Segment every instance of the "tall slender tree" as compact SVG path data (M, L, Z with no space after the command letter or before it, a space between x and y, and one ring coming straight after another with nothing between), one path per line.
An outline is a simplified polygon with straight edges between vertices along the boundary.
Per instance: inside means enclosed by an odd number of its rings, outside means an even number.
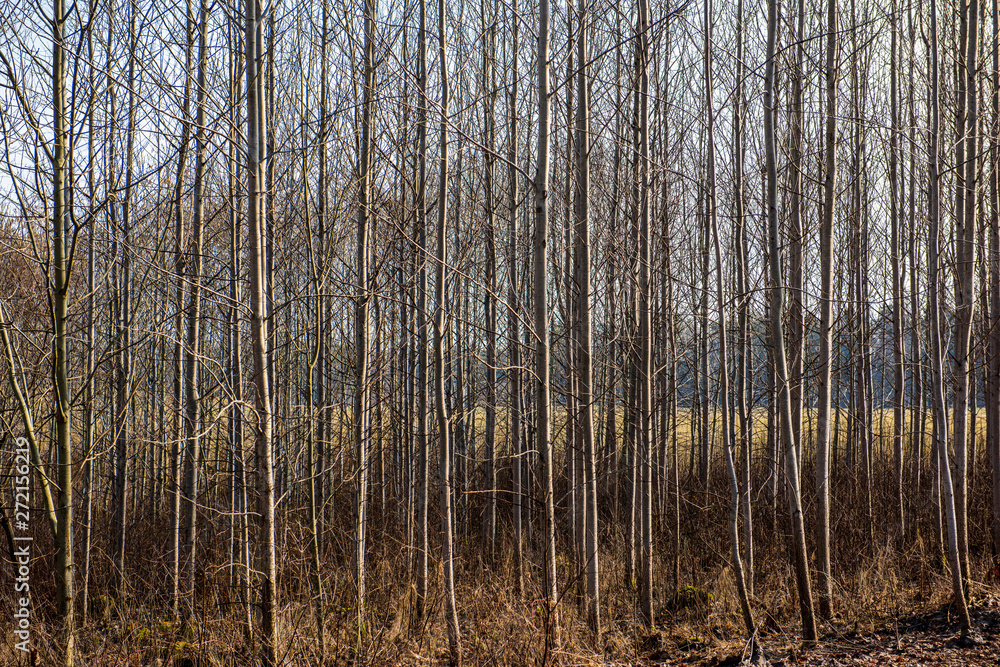
M353 415L354 441L354 572L355 602L357 614L357 640L360 648L364 627L364 609L366 602L366 548L368 513L369 435L369 377L368 373L370 289L369 278L370 230L372 223L371 180L374 133L374 110L375 22L376 0L366 0L364 10L364 58L362 88L361 138L358 183L357 243L356 252L357 282L355 296L355 389Z
M550 19L549 0L539 0L539 24L537 42L537 63L538 137L536 174L533 182L535 217L533 248L534 330L535 344L535 448L542 461L542 493L544 509L544 589L549 629L552 635L558 639L558 628L555 520L553 489L553 450L551 437L550 408L550 364L547 275L548 242L549 150L550 93L549 70L549 29Z
M68 313L71 263L70 249L72 186L68 177L72 156L70 152L70 128L67 121L65 31L67 16L64 0L53 0L52 27L52 91L53 145L49 154L52 166L52 251L48 279L54 335L52 341L52 369L58 497L57 506L55 570L57 586L57 610L62 622L63 663L69 667L74 664L75 642L73 532L73 466L69 353Z
M650 21L648 0L638 0L636 73L638 84L638 153L637 157L639 194L639 221L637 254L638 274L638 350L639 411L635 447L637 461L641 469L641 475L636 477L635 482L639 489L637 495L641 502L641 571L638 575L642 618L648 626L653 622L652 597L653 582L652 545L652 374L652 333L651 324L652 292L650 264L650 167L648 110L650 57L649 38Z
M792 551L804 638L808 643L817 639L805 537L800 488L799 465L792 424L791 394L782 320L784 289L778 229L777 174L774 119L775 114L774 101L775 60L778 16L780 0L768 0L767 49L764 91L764 132L766 167L766 200L768 227L770 290L769 316L770 320L770 343L773 358L781 439L784 449L786 488L792 532Z
M836 218L837 184L837 96L839 64L838 0L827 0L826 60L826 74L825 173L823 214L820 229L820 300L818 406L816 445L817 529L818 591L820 614L824 619L832 615L832 592L830 526L830 465L833 341L833 226Z
M582 440L584 513L584 554L586 573L586 606L588 623L595 636L600 636L599 558L597 524L597 475L594 430L593 395L591 275L590 192L590 114L589 47L590 17L588 0L580 0L578 10L578 36L577 100L575 138L576 161L575 224L575 247L574 279L577 298L575 343L578 367L579 433Z
M940 252L940 181L938 132L940 127L939 70L939 44L937 14L937 0L931 0L930 15L930 34L931 86L929 103L931 116L928 208L929 222L928 274L931 346L932 402L934 417L934 433L941 487L941 493L947 525L948 558L951 571L954 599L958 609L962 638L970 633L971 622L965 597L960 559L956 509L951 467L949 462L948 427L944 387L943 352L941 333L942 306L940 302L942 287L939 274Z
M969 414L970 395L971 356L973 352L971 342L975 305L974 287L976 262L977 216L978 141L979 128L976 73L977 69L979 20L979 1L968 0L962 3L958 65L958 139L956 143L956 210L955 249L956 253L954 339L954 388L953 425L955 457L955 508L957 524L958 549L962 578L969 580L968 508Z
M264 247L267 219L264 174L265 129L267 125L264 100L264 78L260 68L263 46L263 7L260 0L245 0L245 58L247 105L247 219L249 230L250 291L251 307L250 330L254 364L253 378L256 394L256 456L258 532L257 551L260 599L261 661L267 667L278 665L277 594L277 577L275 523L275 486L272 442L273 422L266 295L266 285L270 282Z
M437 247L436 258L436 285L434 327L435 402L438 427L440 508L442 520L444 589L446 622L450 663L455 666L462 665L462 650L455 589L452 488L450 419L445 390L444 338L446 334L446 323L448 212L448 176L449 160L448 143L450 118L449 113L450 94L447 56L445 0L438 0L438 39L441 86L441 108L439 160Z

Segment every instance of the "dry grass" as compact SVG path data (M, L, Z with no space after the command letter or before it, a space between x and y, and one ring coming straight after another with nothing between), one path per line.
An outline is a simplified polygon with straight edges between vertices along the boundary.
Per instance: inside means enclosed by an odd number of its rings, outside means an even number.
M637 592L627 576L627 522L610 499L601 501L601 586L604 634L593 638L577 608L573 586L580 574L560 543L561 636L553 645L544 605L537 529L529 543L524 595L516 595L507 497L500 494L503 543L493 558L483 554L478 528L483 498L474 494L460 514L456 537L458 602L466 664L496 666L630 664L659 658L732 654L742 650L744 633L728 551L728 488L718 466L707 492L684 473L691 440L690 420L680 423L683 503L680 536L673 535L670 506L659 507L654 555L655 628L644 627L637 618ZM100 531L95 537L89 620L77 633L82 665L250 665L258 647L246 633L228 578L225 520L209 513L203 525L197 618L186 625L170 617L168 601L167 521L134 528L129 546L129 589L125 599L117 599L104 583L113 580L105 551L108 534ZM874 541L870 540L864 519L865 493L856 476L845 473L835 482L833 527L836 618L820 627L831 643L846 632L869 633L908 614L947 604L950 588L939 543L930 484L908 491L908 520L905 534L894 521L876 521ZM440 575L433 577L427 618L417 619L408 552L394 510L372 517L368 609L359 653L349 565L349 511L334 511L323 535L327 664L427 665L447 663L449 657L443 620ZM798 612L794 581L787 552L787 518L780 497L772 507L762 489L767 412L754 414L756 447L754 608L764 644L782 651L797 644ZM302 513L288 504L280 525L281 638L286 665L317 665L319 661L308 579L307 542ZM35 545L32 590L36 612L31 639L44 665L55 663L58 647L55 637L51 573L51 544L41 535ZM984 483L990 475L983 457L975 461L969 511L974 600L998 582L988 579L992 557L988 545L989 509ZM875 517L895 517L892 452L887 443L892 430L892 411L877 413L874 420L876 451L872 499ZM667 604L680 585L711 594L711 603L680 610ZM803 472L807 529L814 517L808 437ZM27 664L17 651L8 624L0 648L1 664ZM332 508L350 508L349 489L340 489L330 500ZM676 539L680 539L681 581L671 580ZM6 576L0 603L12 608L13 585ZM557 428L559 452L563 449L562 428Z

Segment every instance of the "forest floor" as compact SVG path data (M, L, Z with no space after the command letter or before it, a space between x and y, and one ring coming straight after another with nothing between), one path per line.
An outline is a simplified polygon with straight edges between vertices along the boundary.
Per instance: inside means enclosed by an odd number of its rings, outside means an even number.
M854 628L827 624L821 631L822 638L817 647L803 649L801 635L777 634L766 636L761 641L767 661L759 664L783 667L796 665L839 667L870 665L966 665L973 667L1000 665L1000 596L992 595L980 599L970 608L973 630L970 640L960 641L958 618L950 605L908 614L876 626L869 631L861 632ZM662 636L660 647L643 655L646 664L700 667L719 667L740 665L746 644L727 640L694 641L690 638Z

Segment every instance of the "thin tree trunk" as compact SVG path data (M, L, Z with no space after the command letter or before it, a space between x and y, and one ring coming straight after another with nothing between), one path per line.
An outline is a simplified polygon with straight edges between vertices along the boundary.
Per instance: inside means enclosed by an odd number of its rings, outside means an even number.
M948 450L948 434L943 371L943 347L941 339L941 306L939 299L942 285L939 274L940 212L939 152L938 133L940 125L938 33L937 28L937 0L931 0L931 43L930 47L931 69L930 111L929 222L928 281L930 308L932 393L935 427L934 432L941 486L941 492L947 524L948 558L951 569L954 601L958 607L962 638L966 637L970 630L970 620L963 588L963 580L959 552L959 544L954 493Z
M522 441L522 386L521 363L520 292L518 281L518 201L519 197L518 178L517 112L518 66L518 27L517 0L512 0L511 9L512 38L510 42L511 56L507 114L508 128L507 145L508 159L508 235L509 239L508 262L508 358L511 400L509 422L513 463L512 477L513 515L512 519L515 545L515 585L518 596L524 594L524 548L523 507L526 473L524 445Z
M650 240L650 171L648 109L650 56L649 51L649 0L639 0L637 29L638 47L637 67L639 106L639 197L639 244L637 257L639 274L639 327L638 331L639 353L639 407L638 432L634 443L641 474L636 480L639 485L642 542L641 571L639 575L640 600L643 620L648 627L653 622L652 595L653 584L652 543L652 442L651 438L652 392L651 309Z
M968 470L969 454L968 413L970 401L971 338L974 315L975 246L977 231L977 207L976 186L978 162L977 152L978 116L976 75L978 48L978 1L965 1L961 30L965 37L958 46L966 51L959 55L958 85L959 109L959 139L956 145L956 217L955 238L956 252L954 338L954 389L953 426L955 457L955 509L957 524L959 558L963 580L969 581L968 514Z
M989 271L990 333L987 344L988 369L986 398L987 434L986 447L989 453L992 471L992 531L994 567L1000 566L1000 2L993 0L992 11L993 38L992 45L993 73L993 94L992 98L993 114L990 147L992 158L992 168L990 188L991 214L989 225L990 251L988 263Z
M355 390L353 414L354 440L354 535L353 570L357 619L356 639L359 655L365 631L366 580L366 544L368 515L369 397L368 358L369 336L369 269L368 265L370 229L372 146L375 136L373 131L374 81L374 52L376 0L366 0L364 10L364 67L362 85L363 101L361 123L356 261L357 279L355 302Z
M804 53L805 47L804 38L805 0L798 0L796 10L796 27L793 37L795 52L791 78L790 160L788 166L790 181L789 221L788 294L790 302L788 313L788 350L790 365L789 374L792 420L792 432L797 458L802 461L802 413L804 393L803 380L803 367L805 347L804 315L802 201L802 173L804 168L802 158Z
M316 449L317 429L316 399L318 362L322 352L322 295L325 288L325 272L321 267L325 264L318 255L313 239L312 216L310 212L310 197L306 151L302 150L303 197L303 209L306 220L306 239L309 255L310 281L315 319L310 323L312 332L306 365L307 385L306 430L306 474L307 478L309 547L311 558L310 586L312 591L319 655L318 662L322 665L325 661L326 649L324 611L324 596L321 571L321 553L318 528L319 500L317 490L318 471ZM303 148L306 144L305 117L302 124ZM319 252L323 253L323 246L320 242Z
M192 222L190 290L187 317L187 338L185 346L185 370L186 436L185 479L183 493L185 504L186 555L184 564L187 589L184 594L188 602L184 610L185 616L193 616L195 611L197 531L200 446L199 422L200 418L200 398L198 389L200 368L200 314L202 253L204 222L205 139L204 135L207 53L207 33L208 7L205 0L201 0L198 27L199 51L198 58L195 145L194 213Z
M719 348L719 399L721 418L720 431L731 491L731 508L729 520L732 561L739 599L747 634L751 643L751 662L757 661L760 655L756 640L756 628L752 613L740 549L739 517L741 496L733 456L731 438L727 338L726 334L727 318L724 289L725 282L717 213L716 163L715 149L714 84L712 65L712 23L711 0L703 0L703 42L704 76L707 128L707 191L709 224L711 229L716 267L716 288Z
M85 517L83 543L84 562L83 569L82 614L82 625L86 627L88 618L90 573L90 554L93 532L94 469L96 418L94 380L94 373L96 362L95 337L95 290L97 217L94 210L96 201L96 160L92 159L87 170L89 205L87 283L86 366L86 376L84 390L84 507ZM87 32L87 54L90 65L88 69L88 85L91 104L97 98L97 88L95 78L97 70L95 58L93 34L96 26L91 25ZM88 118L88 155L95 156L95 113L91 112ZM93 21L97 11L97 0L88 0L88 17Z
M903 342L903 273L901 254L901 181L899 175L899 136L900 132L898 104L899 91L897 66L898 32L899 17L894 0L891 19L890 110L891 119L890 150L891 259L892 269L894 389L893 408L893 440L894 448L896 493L898 505L900 531L904 533L903 468L905 421L905 374Z
M536 173L533 185L534 191L535 223L533 249L534 331L536 347L535 362L535 448L542 461L542 492L545 517L544 524L544 567L543 584L547 610L546 642L558 642L559 616L556 608L557 596L555 533L555 517L553 491L553 452L550 421L550 365L547 286L546 271L547 266L549 171L549 123L550 119L549 56L549 0L539 0L539 25L537 46L538 86L538 140Z
M486 441L485 481L487 504L483 519L485 540L490 558L494 554L496 537L496 429L497 403L497 288L496 225L495 215L496 203L494 189L495 167L495 115L497 88L496 81L496 18L495 13L488 27L484 26L487 37L484 41L482 85L487 97L486 119L485 184L486 244L486 271L487 287L484 300L484 306L487 334L486 349L486 391L485 437ZM486 22L486 3L482 2L483 21Z
M69 667L73 665L75 628L74 617L73 537L71 396L69 386L68 332L69 276L70 257L68 248L71 220L71 182L67 176L72 162L70 151L70 129L67 125L66 106L66 60L63 41L66 18L64 0L53 0L52 50L53 147L50 154L53 169L51 294L53 327L52 368L58 494L55 569L57 588L57 609L62 625L63 663Z
M451 488L452 484L449 418L445 392L444 340L446 323L447 268L446 263L448 207L448 136L450 91L446 55L445 22L445 1L438 0L438 35L440 74L442 87L440 137L440 164L438 202L438 215L434 333L435 394L440 454L439 466L440 506L442 517L444 587L446 623L449 646L449 661L452 666L462 665L462 646L457 614L454 572L454 554Z
M182 408L185 366L182 333L185 324L186 264L185 244L186 240L185 213L183 198L185 174L192 124L190 115L194 34L194 23L191 0L186 1L185 87L182 108L182 134L178 157L175 191L175 224L174 237L176 296L174 327L175 344L174 357L174 424L171 456L172 510L171 514L172 562L172 610L176 617L180 611L181 587L182 474L183 448L183 413Z
M597 521L597 474L594 438L592 343L590 202L590 123L589 42L590 20L588 0L579 0L578 17L579 33L577 45L578 51L576 129L575 143L576 161L575 225L576 229L575 286L578 301L576 305L577 330L575 336L578 371L578 424L583 456L584 555L586 571L586 613L589 627L594 636L601 636L600 618L599 575Z
M752 391L750 372L752 345L750 337L750 310L749 257L746 204L744 189L745 132L744 119L744 80L746 73L744 58L744 0L738 0L737 7L736 40L736 88L733 99L733 168L735 216L736 275L738 300L737 383L736 389L738 414L740 425L740 446L742 470L740 508L743 524L743 555L745 584L749 595L753 596L754 584L754 560L750 476L751 455L753 444L752 402L748 394Z
M816 465L817 509L817 546L819 614L826 620L832 616L832 587L830 529L830 495L831 398L833 353L833 226L836 218L837 160L837 97L839 62L838 0L828 0L827 6L825 167L824 203L820 234L821 285L820 290L819 367Z
M429 460L428 421L428 381L429 349L427 316L427 294L428 288L427 265L429 254L427 250L427 206L426 202L427 176L427 55L426 0L420 0L420 26L418 36L418 122L417 129L418 161L417 202L417 228L419 274L417 280L416 320L419 334L418 349L418 372L416 380L418 389L417 412L417 497L416 508L418 536L417 541L417 597L418 617L423 619L427 612L427 598L429 579L428 561L429 557Z
M768 32L764 95L764 132L767 179L767 206L771 293L770 305L771 343L774 358L781 437L785 451L786 494L788 498L792 536L792 545L804 639L809 643L817 639L813 608L813 604L799 486L799 468L792 427L791 398L785 350L782 317L783 283L778 233L777 189L773 95L775 74L775 49L779 0L768 0Z
M265 130L267 126L264 103L263 77L258 65L262 56L262 21L260 0L246 0L245 33L247 96L247 168L248 222L250 241L251 342L253 349L257 420L256 429L257 491L259 534L257 542L261 619L261 660L265 667L274 667L278 661L277 612L277 579L275 529L275 496L272 439L273 426L266 295L266 285L270 282L264 250L265 226L268 220L264 196L263 150L266 143Z
M244 447L244 431L241 318L241 229L238 199L238 185L241 181L243 166L237 159L239 126L238 100L242 97L241 68L241 55L238 43L239 29L233 25L230 53L230 138L227 158L230 213L229 337L230 341L229 380L234 404L230 414L230 455L232 459L232 502L234 514L231 526L231 562L240 559L231 580L239 598L245 638L251 638L253 630L250 589L251 565L249 557L248 512Z

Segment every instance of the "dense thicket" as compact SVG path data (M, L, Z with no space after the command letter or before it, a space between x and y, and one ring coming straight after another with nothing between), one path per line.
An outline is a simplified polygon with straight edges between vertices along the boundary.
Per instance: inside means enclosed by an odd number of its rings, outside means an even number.
M231 636L225 651L266 664L352 657L362 662L410 660L439 646L449 662L559 660L563 646L600 652L622 628L663 627L710 592L726 604L722 615L757 647L761 631L794 618L809 643L833 617L880 604L874 587L911 605L946 573L965 635L975 589L997 583L1000 554L1000 18L996 1L800 0L796 3L505 2L112 0L20 2L0 15L0 351L3 472L11 469L14 437L27 437L33 461L34 613L50 632L42 649L66 664L96 664L93 628L132 624L148 615ZM5 490L0 517L13 556L11 499Z

